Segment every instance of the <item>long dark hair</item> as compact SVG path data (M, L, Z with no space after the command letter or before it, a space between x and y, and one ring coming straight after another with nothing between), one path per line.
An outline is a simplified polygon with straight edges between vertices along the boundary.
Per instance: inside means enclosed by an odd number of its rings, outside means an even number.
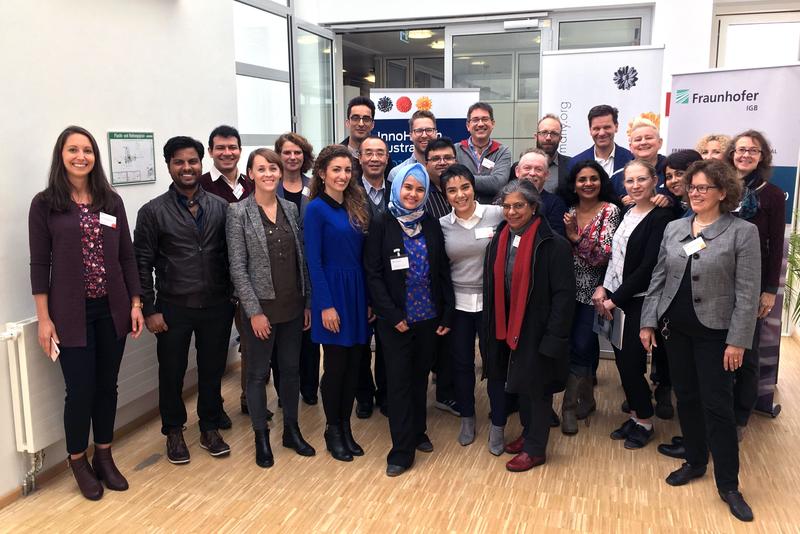
M614 190L608 175L601 165L592 159L579 162L573 166L567 178L566 183L559 187L557 192L564 200L568 207L576 206L579 202L579 198L575 190L577 177L580 171L586 168L591 168L596 172L600 178L600 189L598 199L615 205L621 207L619 200Z
M70 125L62 131L54 145L47 188L41 193L42 197L54 211L66 211L70 208L72 201L71 197L72 187L68 178L62 154L63 149L69 136L73 134L80 134L85 136L89 139L95 158L94 165L88 176L88 189L91 195L93 210L100 210L111 211L115 194L109 183L101 163L100 151L97 142L90 132L80 126Z
M344 191L343 205L347 212L350 223L354 228L366 233L370 222L370 214L364 189L356 183L356 178L352 176ZM325 187L322 177L332 160L339 157L347 158L352 162L352 157L348 148L342 145L329 145L321 150L314 163L310 189L310 199L314 199L325 191Z

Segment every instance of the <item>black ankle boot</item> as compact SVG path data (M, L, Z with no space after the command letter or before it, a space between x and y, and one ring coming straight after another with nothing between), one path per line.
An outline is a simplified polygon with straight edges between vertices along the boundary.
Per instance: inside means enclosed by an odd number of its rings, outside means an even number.
M254 430L255 444L255 456L257 465L263 468L268 468L274 465L274 459L269 440L269 428L261 430Z
M297 421L286 421L284 425L282 442L283 446L294 450L301 456L315 456L315 449L308 443L304 439L300 431L299 426Z
M324 436L325 438L327 449L331 454L334 459L341 461L349 462L353 460L353 456L348 447L344 444L342 429L337 425L327 425Z
M345 446L350 452L354 456L364 456L364 450L354 439L351 428L350 422L351 421L347 420L342 423L342 433L343 439Z

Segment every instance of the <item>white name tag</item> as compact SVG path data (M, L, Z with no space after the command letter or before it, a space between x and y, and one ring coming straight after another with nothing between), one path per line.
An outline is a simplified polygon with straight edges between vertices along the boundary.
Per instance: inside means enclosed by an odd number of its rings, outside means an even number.
M475 228L475 239L481 239L492 238L494 234L494 229L490 227Z
M99 220L100 224L107 226L113 229L116 229L116 217L105 213L101 211L99 215Z
M689 256L703 249L707 246L702 237L697 237L697 238L683 246L685 253Z
M487 158L484 158L481 163L482 166L490 170L494 168L495 164L495 162Z
M244 189L241 183L237 183L237 185L233 188L232 192L234 196L235 196L237 200L240 199L244 192Z
M310 189L306 186L304 186L301 191L301 194L304 196L308 197L310 194Z
M519 247L519 245L521 241L521 236L517 235L516 235L513 240L512 243L512 247Z
M409 261L408 256L404 255L405 256L398 256L390 258L390 262L391 270L394 271L400 270L404 270L409 268Z

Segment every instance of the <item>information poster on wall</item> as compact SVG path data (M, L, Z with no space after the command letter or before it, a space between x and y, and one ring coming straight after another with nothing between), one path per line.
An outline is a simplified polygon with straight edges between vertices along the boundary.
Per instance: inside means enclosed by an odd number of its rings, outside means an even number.
M786 225L790 224L795 204L794 199L797 189L797 167L800 148L800 79L800 65L748 69L718 70L674 75L668 109L669 119L668 151L695 147L699 138L712 132L732 136L749 129L760 130L771 144L773 173L769 180L782 189L786 197ZM786 266L784 261L781 284L775 306L761 326L759 355L760 363L759 399L756 408L760 411L776 415L780 408L773 403L775 386L777 382L782 328L783 288Z
M628 148L627 130L629 122L636 116L647 114L658 124L660 120L662 85L663 47L622 47L610 48L543 52L541 62L540 103L540 116L550 113L558 115L563 125L559 152L572 157L593 145L586 116L593 106L601 104L611 105L619 110L619 130L615 141L621 146Z
M116 186L155 182L154 136L152 132L108 132L110 159L111 183Z
M467 111L470 105L479 101L480 89L429 89L371 89L370 98L376 103L375 124L372 134L380 137L386 141L389 148L390 158L396 165L407 159L413 153L413 146L410 135L409 120L413 113L419 110L428 110L436 116L437 129L440 137L448 137L455 143L467 137L466 122Z

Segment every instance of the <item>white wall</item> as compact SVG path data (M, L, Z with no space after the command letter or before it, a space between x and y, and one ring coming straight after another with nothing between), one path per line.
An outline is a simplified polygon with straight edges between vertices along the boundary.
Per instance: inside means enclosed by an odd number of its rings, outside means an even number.
M5 130L0 148L0 198L3 202L0 221L0 325L34 315L28 271L27 214L31 197L45 186L52 148L59 131L72 122L88 128L98 140L104 165L108 168L107 130L153 131L155 135L157 183L119 188L132 226L138 209L144 202L164 191L171 181L159 154L166 140L173 135L191 135L205 144L211 128L222 123L236 124L236 99L232 9L230 0L139 0L132 2L117 0L3 0L0 10L0 63L3 67L3 80L0 84L0 122ZM24 456L15 452L6 345L0 344L0 470L0 496L18 487L26 470ZM49 448L46 467L65 459L64 443ZM148 405L119 414L118 424L124 424L155 404L152 398Z

